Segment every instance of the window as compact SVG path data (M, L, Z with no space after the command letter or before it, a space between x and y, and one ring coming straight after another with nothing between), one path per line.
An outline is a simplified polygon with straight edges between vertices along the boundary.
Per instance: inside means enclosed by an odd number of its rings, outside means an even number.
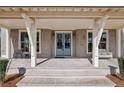
M101 38L99 45L99 49L105 49L106 51L107 47L107 32L103 32ZM88 50L87 51L88 53L92 52L93 43L92 45L93 39L93 33L92 32L88 32L87 36L88 34L87 38L88 36L88 44L87 42L88 49L87 47Z
M29 40L27 32L21 32L21 50L24 52L29 52Z
M28 34L27 32L21 32L20 35L20 41L21 39L20 45L21 43L20 47L23 52L30 52L30 46ZM37 41L36 43L37 45L37 50L36 48L37 52L40 52L40 35L38 31L37 33L37 39L36 37Z
M102 35L99 46L99 49L106 49L107 47L106 48L107 44L107 33L105 32L103 32Z
M93 37L92 32L88 32L88 52L92 52L92 39Z

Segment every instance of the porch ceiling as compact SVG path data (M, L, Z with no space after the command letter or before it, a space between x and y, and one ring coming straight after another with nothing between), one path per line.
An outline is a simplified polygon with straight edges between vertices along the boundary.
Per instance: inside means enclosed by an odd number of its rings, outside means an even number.
M83 29L92 29L93 27L93 21L95 20L91 19L36 19L36 24L37 28L43 28L55 30L68 30ZM25 28L24 19L0 19L0 26L11 28L20 28L18 29L23 28L23 29ZM110 21L110 18L107 22L106 27L105 25L105 29L116 29L124 27L124 20L120 19L111 19Z
M101 17L106 14L107 14L110 16L107 23L105 27L105 29L115 29L119 28L124 27L124 8L112 7L114 8L106 7L70 7L0 7L0 26L3 26L11 28L25 28L24 20L21 16L21 13L24 13L28 15L29 17L37 19L36 20L36 24L37 28L45 28L55 30L67 30L84 29L92 29L93 25L93 20Z

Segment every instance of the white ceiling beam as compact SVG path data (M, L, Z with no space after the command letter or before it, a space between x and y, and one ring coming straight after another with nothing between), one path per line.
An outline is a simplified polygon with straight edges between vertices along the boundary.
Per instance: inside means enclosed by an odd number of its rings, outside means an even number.
M0 24L0 28L10 28L4 24Z

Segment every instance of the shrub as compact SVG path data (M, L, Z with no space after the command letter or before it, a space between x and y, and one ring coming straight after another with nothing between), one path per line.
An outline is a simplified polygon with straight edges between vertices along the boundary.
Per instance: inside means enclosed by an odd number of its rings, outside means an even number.
M5 59L0 59L0 84L4 83L6 70L9 60Z
M121 58L118 58L118 62L119 66L120 74L123 80L124 80L124 58L123 57L119 57Z

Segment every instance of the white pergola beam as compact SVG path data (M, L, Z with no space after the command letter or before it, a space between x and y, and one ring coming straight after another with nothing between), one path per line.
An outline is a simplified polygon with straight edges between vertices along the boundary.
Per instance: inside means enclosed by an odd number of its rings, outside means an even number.
M22 14L22 16L24 19L24 20L28 34L30 43L31 45L31 67L35 67L36 65L36 57L37 59L36 52L36 31L35 20L33 20L26 15L24 14Z

